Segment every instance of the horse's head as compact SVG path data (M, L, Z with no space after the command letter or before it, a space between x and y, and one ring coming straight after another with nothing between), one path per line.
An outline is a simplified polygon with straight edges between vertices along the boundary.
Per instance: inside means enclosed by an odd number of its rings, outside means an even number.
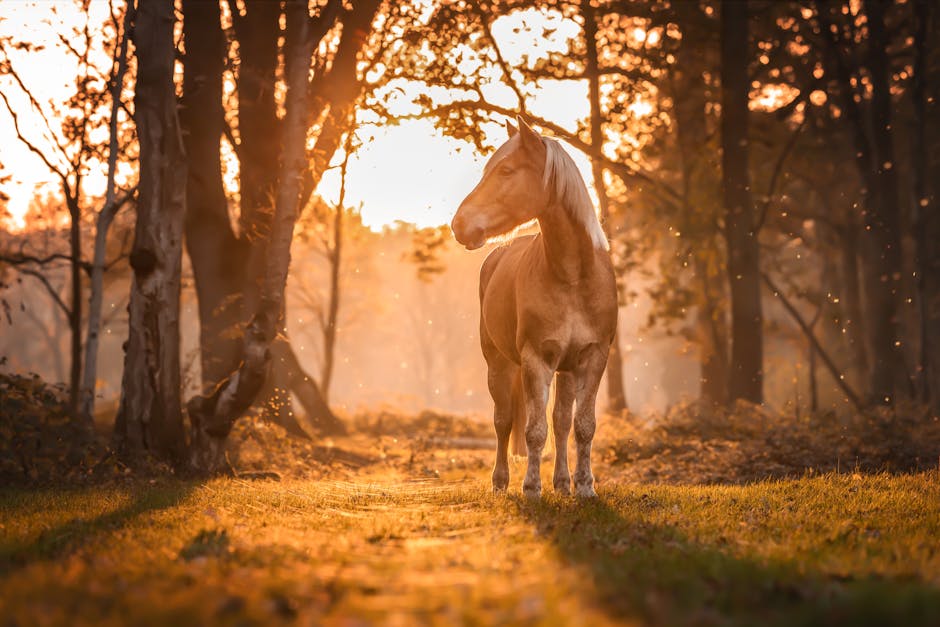
M507 121L509 138L496 152L485 166L482 178L458 208L451 225L455 238L469 250L480 248L488 238L504 234L518 226L537 218L542 209L548 204L549 196L543 181L546 156L546 148L540 135L528 126L521 117L517 117L518 130Z

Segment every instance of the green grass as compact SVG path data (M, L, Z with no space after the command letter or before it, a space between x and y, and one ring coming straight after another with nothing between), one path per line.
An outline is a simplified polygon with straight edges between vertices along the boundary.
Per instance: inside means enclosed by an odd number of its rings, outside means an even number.
M54 490L0 489L0 624L262 625L298 622L302 624L398 624L627 624L940 625L940 474L933 472L908 475L837 475L737 486L599 485L600 499L589 504L551 495L532 503L515 494L492 496L482 471L463 481L402 482L392 477L364 476L351 483L306 481L260 482L220 479L201 484L167 480L128 486Z

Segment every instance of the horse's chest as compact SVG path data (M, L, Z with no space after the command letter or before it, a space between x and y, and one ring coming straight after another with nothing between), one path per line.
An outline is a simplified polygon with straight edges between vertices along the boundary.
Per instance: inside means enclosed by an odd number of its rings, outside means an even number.
M614 321L609 313L592 307L589 300L573 293L557 295L540 303L531 303L521 309L517 334L517 346L529 345L539 353L544 361L561 370L575 369L587 348L596 347L606 351L612 335Z

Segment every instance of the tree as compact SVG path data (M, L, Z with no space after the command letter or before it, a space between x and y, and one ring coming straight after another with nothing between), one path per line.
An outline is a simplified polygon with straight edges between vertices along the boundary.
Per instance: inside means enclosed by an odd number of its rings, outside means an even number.
M581 5L581 17L584 23L585 51L585 75L588 79L590 108L590 142L593 149L599 152L603 152L603 118L601 110L600 73L598 58L597 23L594 10L588 2ZM623 381L620 334L619 329L615 331L607 364L608 410L614 413L620 413L628 407ZM604 169L600 159L592 159L592 171L595 189L598 196L601 222L609 240L611 226L610 205L607 192L607 185L604 179Z
M931 77L928 53L936 39L936 28L929 27L936 24L937 13L927 0L915 0L913 7L914 52L911 91L913 117L911 125L912 215L912 227L915 233L918 298L920 346L917 357L917 366L921 400L931 404L935 410L940 409L940 306L940 218L937 210L936 187L930 185L928 173L936 163L936 157L932 162L929 153L930 148L936 151L936 145L928 146L927 137L937 137L940 114L940 103L937 98L927 96L930 79L937 80L936 63ZM934 33L934 41L929 40L930 33Z
M76 67L75 90L63 103L37 98L36 86L18 69L17 54L40 52L45 45L8 39L0 42L0 72L9 80L9 89L0 90L0 95L19 141L43 163L58 184L68 218L67 252L59 251L31 254L12 252L3 255L5 261L40 281L68 320L70 329L69 405L73 417L82 416L90 427L95 377L96 328L100 323L100 298L103 285L101 278L107 265L104 258L107 236L107 224L131 196L130 192L116 193L114 183L114 164L122 157L116 143L123 130L114 107L119 100L124 70L119 60L121 54L119 13L109 4L111 20L95 25L85 5L81 5L84 21L58 34L58 47ZM83 221L89 212L88 173L103 161L104 146L95 131L106 125L110 127L109 181L109 189L102 215L109 218L102 221L96 241L94 262L89 263L83 259ZM92 276L88 332L95 331L85 351L91 362L83 379L83 355L82 326L84 314L83 276L86 272ZM67 301L56 296L45 275L63 262L68 266L70 290ZM108 72L95 64L101 52L116 61ZM112 42L113 48L101 45L101 41Z
M327 6L313 24L304 1L294 0L287 5L287 81L282 156L275 207L265 239L266 257L257 305L245 332L241 365L211 395L194 397L188 404L189 413L194 426L194 437L198 444L194 457L197 466L210 469L217 466L220 441L226 437L234 422L254 401L265 381L275 337L282 331L285 288L290 258L290 247L300 206L302 177L304 172L309 100L308 75L312 51L329 29L338 12L336 3Z
M319 290L306 283L302 283L298 293L304 304L313 311L320 331L322 348L318 388L325 402L329 403L329 392L335 364L336 346L342 290L341 275L347 241L347 221L352 211L345 206L347 169L352 147L347 139L340 168L340 191L336 206L330 207L320 198L316 198L310 205L303 217L307 227L302 232L304 236L311 235L316 241L316 248L328 268L325 295L321 295Z
M182 461L185 445L180 394L180 332L179 309L181 260L187 172L184 147L177 112L174 79L175 49L173 31L176 19L172 0L142 3L137 14L134 39L137 59L137 78L135 90L135 119L140 147L140 180L134 243L130 258L133 275L129 308L130 313L120 405L115 423L116 446L127 456L146 451L173 461Z
M729 400L743 399L756 403L763 401L763 318L761 302L759 254L755 210L751 199L748 163L748 107L750 88L748 73L748 3L735 0L725 0L721 8L721 118L722 177L725 206L725 236L728 255L728 272L731 319L731 362L729 382Z
M888 41L884 19L886 4L879 0L864 3L868 26L868 49L863 61L855 62L856 56L848 54L845 49L859 38L854 22L844 24L833 19L831 6L817 3L817 13L826 50L827 70L835 79L847 121L852 131L856 163L864 186L862 244L865 308L868 319L866 324L871 362L868 395L872 402L890 404L894 402L898 375L905 370L899 348L902 344L898 316L898 302L901 298L901 247L897 169L892 136L892 110L887 50ZM860 106L868 99L857 96L861 81L855 79L863 72L868 74L871 93L869 106Z
M241 6L230 2L231 36L240 44L233 65L238 97L238 111L222 109L221 79L224 44L220 14L214 5L196 2L186 3L183 12L193 16L191 58L185 62L193 78L188 89L192 118L184 117L184 123L193 129L188 140L199 147L203 165L191 172L198 185L191 192L190 234L192 258L199 298L204 394L209 395L237 368L243 351L237 339L261 303L261 289L266 279L275 196L284 183L273 164L283 160L287 143L286 121L278 118L277 86L280 80L278 60L281 11L277 3L250 1ZM302 170L300 205L304 207L352 123L352 112L362 90L358 61L363 51L376 43L370 40L371 25L379 10L379 0L358 3L348 10L331 0L311 20L311 37L327 46L313 46L317 54L301 63L314 69L308 82L302 134L316 128L315 139L306 150L310 165ZM300 368L282 321L272 347L275 356L268 382L260 397L277 421L298 435L342 431L342 425L329 409L315 381ZM239 192L238 235L230 225L220 176L219 141L222 135L231 145L239 161ZM303 419L291 411L291 391L307 412ZM325 39L328 33L338 34L334 23L343 25L336 39ZM284 54L287 65L297 60L293 54ZM208 127L199 124L206 113L210 119Z
M94 413L99 336L102 325L102 307L108 235L112 223L117 213L135 192L134 188L122 194L117 193L115 181L120 148L119 114L123 104L122 97L125 76L128 68L128 46L136 9L132 0L125 9L123 24L116 50L109 88L110 108L106 185L104 204L96 219L95 237L90 274L90 289L85 354L85 364L80 395L80 414L88 424L92 424Z

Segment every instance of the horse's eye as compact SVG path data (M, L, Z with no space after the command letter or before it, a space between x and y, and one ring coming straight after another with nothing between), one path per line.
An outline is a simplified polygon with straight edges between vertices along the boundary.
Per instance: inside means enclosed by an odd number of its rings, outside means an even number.
M512 174L513 174L514 170L509 166L503 165L505 166L501 166L498 170L498 174L502 176L508 176Z

